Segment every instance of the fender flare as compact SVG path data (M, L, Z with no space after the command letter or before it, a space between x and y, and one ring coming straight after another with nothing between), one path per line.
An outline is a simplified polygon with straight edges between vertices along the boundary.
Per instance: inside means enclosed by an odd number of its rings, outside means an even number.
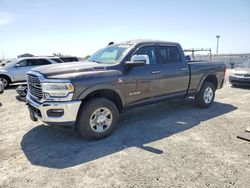
M214 73L209 72L204 75L203 76L200 81L197 88L197 92L199 92L203 84L207 77L208 78L210 76L215 76L217 80L217 85L219 85L219 80L218 75Z
M78 100L82 100L91 93L95 91L102 90L111 90L118 94L119 98L120 97L123 107L125 103L124 97L120 90L116 87L114 85L106 84L97 84L99 85L95 85L89 88L88 88L80 93L80 94L77 98Z

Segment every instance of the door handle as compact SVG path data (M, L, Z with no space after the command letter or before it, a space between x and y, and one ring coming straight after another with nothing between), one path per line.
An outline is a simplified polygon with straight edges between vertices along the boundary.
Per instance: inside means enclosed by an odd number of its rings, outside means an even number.
M189 69L185 68L182 68L179 70L183 71L187 71Z
M159 70L155 70L155 71L150 72L153 74L159 74L161 72Z

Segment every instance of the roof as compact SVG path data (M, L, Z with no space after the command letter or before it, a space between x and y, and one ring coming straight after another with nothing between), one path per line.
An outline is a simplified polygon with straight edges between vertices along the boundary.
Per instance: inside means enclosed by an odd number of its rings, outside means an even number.
M53 59L51 58L56 59L60 59L60 57L54 56L36 56L32 57L22 57L18 59L39 59L43 58L48 59Z
M121 44L127 43L128 44L134 44L149 43L166 43L176 45L180 43L165 41L161 40L157 40L143 39L135 39L137 40L132 40L124 42L121 42Z

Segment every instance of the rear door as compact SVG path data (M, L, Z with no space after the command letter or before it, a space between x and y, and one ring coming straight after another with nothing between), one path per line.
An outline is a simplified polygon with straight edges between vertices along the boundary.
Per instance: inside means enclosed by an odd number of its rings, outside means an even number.
M158 63L157 67L161 74L160 85L159 95L185 95L189 84L189 68L187 64L181 55L180 50L177 46L173 45L168 45L160 44L158 45L157 46L157 51Z

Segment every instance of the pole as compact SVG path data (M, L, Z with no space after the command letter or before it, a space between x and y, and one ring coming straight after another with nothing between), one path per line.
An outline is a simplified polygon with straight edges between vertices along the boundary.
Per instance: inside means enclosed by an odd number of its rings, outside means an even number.
M2 60L4 60L4 50L2 50Z
M219 45L219 41L220 35L218 35L216 36L217 40L217 46L216 53L218 56Z

